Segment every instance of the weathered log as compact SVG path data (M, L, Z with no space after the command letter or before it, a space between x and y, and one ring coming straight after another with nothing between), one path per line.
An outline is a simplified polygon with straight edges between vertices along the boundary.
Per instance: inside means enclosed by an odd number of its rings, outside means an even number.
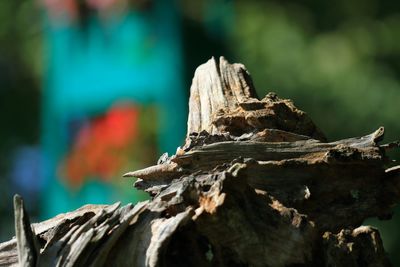
M329 142L306 114L295 107L290 100L283 100L271 93L259 101L248 72L242 64L229 64L224 58L212 59L197 69L193 81L189 103L188 131L185 143L172 157L164 154L155 166L125 174L138 178L134 186L150 193L152 200L122 207L118 204L101 206L89 205L70 213L63 214L44 222L30 225L21 200L16 197L16 238L0 245L0 265L12 265L18 262L32 266L391 266L385 254L377 229L361 225L365 218L374 217L388 219L400 197L400 166L386 167L393 165L386 155L385 150L399 147L399 143L379 144L383 140L384 129L380 128L371 134L361 137Z

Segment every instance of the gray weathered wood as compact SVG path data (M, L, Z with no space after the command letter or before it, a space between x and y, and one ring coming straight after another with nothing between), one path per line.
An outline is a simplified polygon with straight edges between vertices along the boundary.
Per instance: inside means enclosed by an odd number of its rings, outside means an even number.
M37 238L35 234L32 229L29 218L25 210L22 198L18 195L15 195L14 198L15 223L15 230L17 243L18 259L19 265L29 267L36 266L39 251Z
M0 244L0 266L18 266L18 257L17 244L17 240L14 238L9 241Z
M15 206L17 238L0 245L0 265L11 266L19 262L28 266L285 266L392 266L386 257L378 230L361 225L364 219L371 217L390 218L393 206L400 201L400 166L395 166L386 155L386 150L399 148L399 143L381 144L384 132L383 127L366 136L329 142L308 116L289 100L281 99L271 92L263 100L258 99L248 71L242 64L230 64L223 58L211 59L197 69L193 81L189 103L188 130L185 142L172 157L164 154L155 166L127 173L126 177L137 177L136 187L151 194L152 200L132 205L87 205L75 211L57 216L49 220L30 226L20 198L16 197Z

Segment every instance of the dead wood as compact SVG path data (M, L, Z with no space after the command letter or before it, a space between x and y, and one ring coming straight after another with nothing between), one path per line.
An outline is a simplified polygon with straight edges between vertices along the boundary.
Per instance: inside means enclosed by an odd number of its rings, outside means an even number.
M19 262L26 266L391 266L386 256L378 230L361 225L366 218L373 217L388 219L400 196L400 166L388 167L393 165L386 155L386 150L399 147L399 143L381 144L385 130L381 128L369 135L327 143L324 135L304 112L296 108L291 101L270 93L263 100L258 99L248 71L242 64L229 64L223 57L218 61L213 58L196 70L191 89L189 104L188 131L185 143L173 156L163 155L155 166L125 174L137 178L136 187L150 193L152 200L132 205L122 206L118 204L101 206L89 205L67 214L63 214L44 222L31 225L19 197L15 197L16 238L0 245L0 265L11 266Z

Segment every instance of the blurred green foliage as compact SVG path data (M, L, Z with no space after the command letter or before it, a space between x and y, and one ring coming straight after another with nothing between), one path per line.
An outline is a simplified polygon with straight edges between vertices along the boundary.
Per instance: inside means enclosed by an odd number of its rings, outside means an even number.
M291 98L297 106L308 113L330 140L363 135L371 132L383 125L386 130L385 142L400 139L400 2L371 0L361 1L317 1L306 0L294 1L247 1L236 1L235 23L232 28L230 46L236 56L235 60L244 63L251 74L261 97L269 91L275 91L282 97ZM364 222L379 227L387 250L395 266L400 266L400 259L397 252L400 251L400 209L398 208L392 221L380 221L373 219ZM393 153L392 158L400 159L399 153Z
M245 64L252 74L261 95L270 90L275 91L284 97L291 98L310 115L331 139L341 138L368 133L384 123L389 139L399 137L400 129L398 118L400 99L400 13L389 14L379 19L363 14L348 0L350 7L344 6L349 13L347 17L342 17L336 14L342 11L337 5L328 9L334 14L325 14L311 5L300 5L298 1L283 1L270 2L252 1L243 1L238 3L235 25L233 47L236 51L237 59ZM341 19L332 23L332 27L319 28L317 23L321 15ZM351 6L355 9L353 14L348 10Z
M20 145L38 145L40 125L39 121L40 105L40 82L42 55L41 50L41 23L40 14L36 8L36 2L28 0L1 0L0 5L0 123L0 194L1 198L0 205L0 240L8 239L13 231L12 195L13 191L8 175L12 162L14 149ZM30 209L34 208L29 204Z

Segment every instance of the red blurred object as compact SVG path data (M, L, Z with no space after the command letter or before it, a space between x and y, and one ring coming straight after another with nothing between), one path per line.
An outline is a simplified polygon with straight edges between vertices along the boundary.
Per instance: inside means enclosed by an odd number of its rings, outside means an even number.
M65 18L74 20L80 17L81 8L84 7L88 9L97 11L101 13L115 10L118 7L126 8L130 1L126 0L39 0L39 3L45 7L48 11L51 18L56 20L60 18ZM138 1L139 3L142 1Z
M68 181L74 186L79 186L88 177L98 177L109 182L118 171L126 158L124 150L130 146L135 140L137 136L137 129L139 113L135 107L131 106L116 106L111 109L103 116L95 119L80 129L77 135L76 140L71 150L65 161L64 166L65 175Z
M66 17L74 19L78 16L78 9L76 0L40 0L40 3L45 6L49 13L52 18L57 18L66 16Z
M86 2L91 8L99 10L105 10L111 8L115 5L121 2L126 2L126 0L125 1L121 0L86 0Z

